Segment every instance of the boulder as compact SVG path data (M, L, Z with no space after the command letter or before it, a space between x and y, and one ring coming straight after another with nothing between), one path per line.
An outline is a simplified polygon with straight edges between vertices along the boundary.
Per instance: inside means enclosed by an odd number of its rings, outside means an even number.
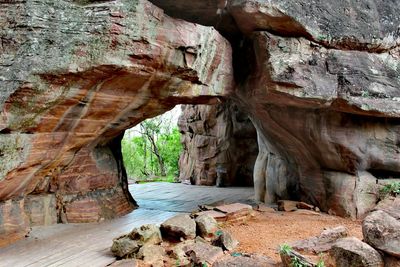
M160 228L163 238L166 238L178 240L181 238L186 239L194 239L196 236L196 224L195 220L194 220L187 215L177 215L167 220L161 224Z
M200 265L201 266L211 266L216 260L224 255L223 250L219 247L213 246L209 244L200 242L196 242L196 243L185 246L184 249L185 253L193 264L196 266Z
M373 248L367 244L354 237L349 237L340 239L334 244L328 254L333 258L336 267L363 266L379 267L383 267L384 263L382 258L380 254Z
M386 197L386 198L379 202L377 206L373 209L376 210L381 210L385 212L391 216L398 220L400 220L400 197Z
M362 227L365 242L366 242L375 248L393 256L400 258L400 220L396 220L396 219L385 212L377 210L371 213L364 219Z
M289 244L291 247L297 251L302 252L318 254L330 250L333 244L339 239L344 238L348 236L348 230L343 226L333 228L324 230L318 237L313 237L303 240L293 242Z
M233 256L231 255L227 255L217 260L213 265L213 267L275 267L277 263L270 258L265 256L253 254L233 254Z
M164 265L164 257L166 256L166 252L164 248L160 246L151 244L144 244L146 245L142 246L137 254L137 259L142 259L145 264L149 264L153 267L163 267Z
M111 252L117 257L120 258L129 257L133 255L139 250L140 246L138 242L129 238L128 236L122 236L118 238L113 240L113 244L111 248Z
M195 219L197 228L198 235L204 238L213 238L219 228L217 221L211 216L209 215L204 214L199 216Z
M153 224L146 224L138 228L134 228L129 235L131 239L135 240L142 245L145 244L160 244L162 241L161 232L159 227Z
M239 242L235 239L233 237L230 233L223 230L221 230L217 232L217 236L218 236L213 242L213 244L222 248L225 250L231 251L235 249L238 246Z

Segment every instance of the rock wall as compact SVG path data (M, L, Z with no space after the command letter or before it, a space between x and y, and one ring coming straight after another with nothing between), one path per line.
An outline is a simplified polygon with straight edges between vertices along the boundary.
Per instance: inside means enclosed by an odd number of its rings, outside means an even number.
M217 28L229 41L212 28L170 18L163 11L144 0L89 1L77 0L52 1L48 0L28 0L24 1L0 1L0 245L24 236L31 225L59 222L79 222L96 221L128 213L135 205L127 189L126 175L122 164L119 143L122 132L145 119L163 113L177 104L215 104L220 97L233 102L250 117L257 130L259 149L254 171L257 199L272 202L279 198L297 198L318 206L325 211L344 216L361 217L377 201L372 184L389 177L400 178L400 7L395 0L345 0L331 1L287 0L265 1L257 0L153 1L172 15ZM231 155L230 148L221 155Z
M233 90L233 81L230 44L214 29L170 18L160 9L145 0L91 1L68 0L64 1L0 1L0 8L0 225L0 246L24 236L32 225L50 224L57 222L81 222L98 221L126 214L136 206L128 191L126 175L120 150L120 139L124 131L145 119L162 113L174 107L177 103L188 104L194 103L209 104L216 102L216 97L226 95Z
M181 141L183 145L184 149L181 155L179 164L180 170L180 180L185 181L189 180L192 184L201 185L216 185L218 179L218 185L225 186L249 186L253 185L253 171L254 165L258 151L256 130L247 115L238 109L231 101L227 101L216 105L186 105L182 107L182 114L179 119L178 123L180 131L182 135Z
M255 166L254 177L257 200L269 203L281 198L300 199L316 205L325 211L342 216L361 217L378 202L375 184L386 178L400 178L400 30L400 7L395 0L334 1L284 0L271 1L249 0L212 1L214 9L210 11L199 4L193 4L189 12L183 12L184 1L153 1L172 15L208 25L212 24L230 40L234 49L233 59L237 86L232 98L237 105L250 116L258 132L259 153ZM232 29L220 21L228 17L235 21L236 33L232 35Z
M372 9L368 0L355 9L352 2L343 2L341 8L332 15L332 6L326 2L322 3L277 1L272 4L256 1L251 5L247 3L232 3L233 16L237 16L238 26L243 16L257 15L257 20L247 21L255 25L242 25L259 31L249 33L249 50L253 52L251 73L237 89L237 99L250 115L268 152L284 159L272 164L277 170L282 163L288 175L281 176L282 172L266 172L262 169L265 163L258 164L254 180L265 180L267 185L279 183L285 177L289 177L288 182L297 181L297 196L302 200L318 206L325 211L342 216L361 217L376 204L377 198L373 185L387 173L400 178L400 137L399 102L400 91L399 30L391 24L399 25L400 18L395 11L398 5L390 1L380 1ZM280 189L267 188L266 202L274 201L281 193ZM274 25L278 21L283 28ZM386 21L390 16L391 22Z

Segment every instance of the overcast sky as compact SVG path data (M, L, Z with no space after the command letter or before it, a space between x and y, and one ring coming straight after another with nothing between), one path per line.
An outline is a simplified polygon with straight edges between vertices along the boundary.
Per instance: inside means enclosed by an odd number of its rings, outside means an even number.
M178 119L181 113L181 105L177 105L171 110L159 116L163 116L166 117L166 120L170 120L172 125L177 125ZM140 127L139 124L134 127L125 131L125 136L135 136L139 135L139 131Z

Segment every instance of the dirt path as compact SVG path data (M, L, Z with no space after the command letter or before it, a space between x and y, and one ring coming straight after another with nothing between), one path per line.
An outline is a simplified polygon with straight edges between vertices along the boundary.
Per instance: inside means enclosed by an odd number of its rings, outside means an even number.
M290 212L267 212L263 213L257 212L256 216L245 223L227 225L225 228L232 233L235 238L239 240L240 244L237 250L242 252L262 254L268 256L277 261L280 261L278 250L279 246L282 244L319 235L325 228L331 228L342 225L349 229L349 234L362 240L361 222L323 214L319 216L315 215L303 215Z

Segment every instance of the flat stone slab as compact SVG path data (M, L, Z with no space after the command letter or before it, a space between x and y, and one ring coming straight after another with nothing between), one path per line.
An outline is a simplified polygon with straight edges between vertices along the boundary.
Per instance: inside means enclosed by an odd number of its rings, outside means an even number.
M214 209L217 211L219 211L228 214L240 212L246 210L250 212L251 210L252 212L252 206L246 204L238 203L232 203L234 204L230 204L218 206Z
M233 222L237 222L244 221L248 220L251 215L252 217L253 211L252 206L246 204L238 203L232 203L234 204L229 204L215 207L217 208L214 209L219 212L225 213L226 217L226 221Z
M206 210L208 211L203 211L196 213L199 216L204 215L208 215L212 217L218 222L225 222L226 220L226 214L222 212L220 212L213 210Z

